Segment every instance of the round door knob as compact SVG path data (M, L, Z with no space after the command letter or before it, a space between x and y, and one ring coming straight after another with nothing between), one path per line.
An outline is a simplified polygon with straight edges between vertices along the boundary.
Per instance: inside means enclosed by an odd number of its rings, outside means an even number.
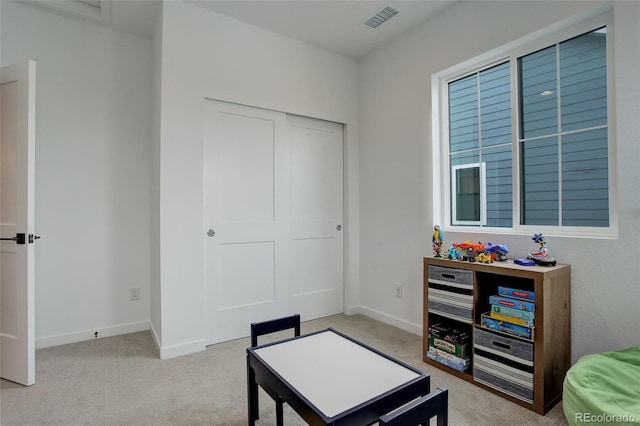
M213 229L209 229L207 232L207 234L210 238L211 237L215 236L215 231Z
M337 225L336 230L339 231L343 228L342 227L341 225Z

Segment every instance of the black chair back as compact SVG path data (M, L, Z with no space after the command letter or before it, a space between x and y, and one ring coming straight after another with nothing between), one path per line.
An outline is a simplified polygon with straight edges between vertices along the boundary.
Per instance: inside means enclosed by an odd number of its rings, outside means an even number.
M300 314L295 314L295 315L251 324L251 346L253 347L257 346L257 340L259 336L289 329L294 329L295 337L300 335Z
M379 422L379 426L402 426L429 425L429 421L433 416L437 416L437 426L446 426L448 423L448 389L443 387L438 389L404 406L396 411L380 417Z
M257 346L258 337L264 335L273 333L289 329L294 329L294 336L300 336L300 314L251 324L251 347ZM248 392L254 396L249 399L254 401L255 407L249 407L249 413L259 413L258 398L258 389L253 371L248 367ZM268 388L264 390L276 401L276 422L277 426L283 426L283 406L284 402L280 396L272 390ZM250 423L256 420L258 418L250 419Z

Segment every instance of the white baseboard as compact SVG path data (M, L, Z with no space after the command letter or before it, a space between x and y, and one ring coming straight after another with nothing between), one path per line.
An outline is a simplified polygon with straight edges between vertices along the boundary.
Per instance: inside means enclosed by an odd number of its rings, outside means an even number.
M36 340L36 349L44 348L90 340L94 339L97 331L99 338L150 330L155 345L161 359L168 359L202 351L206 349L205 341L201 339L169 346L163 346L155 330L148 320L139 322L114 326L56 335L38 338ZM344 311L348 315L361 314L418 335L422 335L422 325L409 322L403 319L392 316L385 313L362 306L351 306Z
M156 348L158 355L162 354L161 353L161 348L162 346L158 334L157 334L152 322L150 322L150 330L152 337L152 339Z
M204 339L200 339L189 342L182 343L174 345L160 347L159 351L160 355L160 359L164 360L176 357L190 354L206 350L206 347Z
M346 309L345 313L349 315L360 314L364 315L414 334L422 336L423 329L422 324L415 324L400 318L395 317L382 312L378 311L362 306L353 306Z
M170 346L163 346L159 337L152 323L151 322L150 327L152 338L161 360L164 360L205 350L206 346L204 340L197 340L193 341Z
M149 330L149 321L143 321L132 323L119 325L115 326L99 328L75 332L37 338L35 344L36 349L62 345L100 338Z

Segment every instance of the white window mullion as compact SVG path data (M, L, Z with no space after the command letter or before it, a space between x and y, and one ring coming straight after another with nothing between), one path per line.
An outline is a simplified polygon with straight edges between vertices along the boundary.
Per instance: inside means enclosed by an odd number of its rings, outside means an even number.
M482 156L480 151L480 214L480 220L481 226L487 226L487 213L486 190L486 163L482 161Z
M480 71L477 74L477 99L478 107L477 105L478 115L478 156L479 166L483 165L482 156L483 145L482 144L482 115L480 83ZM483 172L483 167L480 167L479 173L480 177L480 225L481 227L486 225L486 184L485 175Z
M562 113L561 92L561 84L560 80L561 76L560 69L560 46L558 42L556 45L556 86L557 98L556 96L557 104L557 129L558 137L557 141L558 157L558 226L562 226L563 207L562 198L562 143L562 121L561 117Z
M516 55L510 58L510 67L512 90L511 104L512 110L512 168L513 172L512 179L512 189L513 193L512 204L512 225L515 229L520 226L521 218L521 185L522 183L520 161L520 113L519 100L520 86L518 76L518 63Z

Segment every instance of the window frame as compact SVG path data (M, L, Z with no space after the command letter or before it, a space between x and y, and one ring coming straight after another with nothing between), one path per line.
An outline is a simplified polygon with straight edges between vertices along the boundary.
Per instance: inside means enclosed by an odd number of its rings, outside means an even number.
M595 238L618 238L617 180L615 169L616 158L615 129L616 125L614 73L614 26L612 5L606 4L569 18L471 59L432 75L431 79L432 107L432 156L433 178L433 215L434 223L440 223L444 231L467 233L506 234L530 235L534 233L542 233L546 235ZM520 130L518 96L520 89L517 74L518 58L604 26L607 26L607 98L608 118L607 123L608 141L609 213L609 227L599 227L521 225L521 157L519 139ZM511 70L512 116L512 227L463 226L454 223L451 198L453 181L449 164L448 103L448 83L507 61L510 63Z

